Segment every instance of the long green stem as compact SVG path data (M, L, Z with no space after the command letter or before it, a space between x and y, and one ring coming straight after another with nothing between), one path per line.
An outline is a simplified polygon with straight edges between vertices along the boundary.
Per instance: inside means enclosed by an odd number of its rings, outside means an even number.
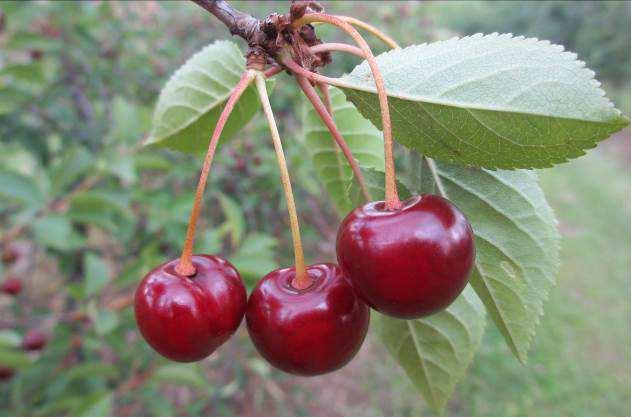
M279 167L281 180L285 195L294 249L295 265L296 274L291 284L296 289L305 289L311 285L312 280L308 274L306 269L297 213L291 185L289 173L282 146L282 144L265 85L265 79L263 74L259 72L256 75L256 85L263 110L267 119L275 150Z
M192 255L194 243L197 220L200 212L202 199L203 195L218 143L222 132L228 119L240 97L247 88L254 78L255 72L251 70L247 70L242 76L229 97L216 125L210 140L208 149L203 164L198 183L185 239L183 250L179 261L175 271L184 276L192 276L196 274L196 269L192 262Z

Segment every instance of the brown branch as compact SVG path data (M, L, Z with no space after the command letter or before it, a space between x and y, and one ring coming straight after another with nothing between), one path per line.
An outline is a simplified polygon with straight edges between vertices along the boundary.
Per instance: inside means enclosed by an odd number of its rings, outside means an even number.
M247 13L242 12L232 7L227 1L221 0L191 0L196 4L213 14L218 19L227 27L232 35L236 35L241 37L251 45L256 44L260 31L260 21Z

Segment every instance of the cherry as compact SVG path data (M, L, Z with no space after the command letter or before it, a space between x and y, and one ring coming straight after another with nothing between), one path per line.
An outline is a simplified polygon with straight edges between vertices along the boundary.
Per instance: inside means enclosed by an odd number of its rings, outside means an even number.
M365 303L357 297L350 283L336 264L318 264L307 267L307 272L313 281L310 286L302 290L295 289L291 283L296 274L295 268L279 269L271 272L258 283L249 298L246 315L246 320L249 333L259 353L274 366L289 373L305 376L311 376L338 370L353 358L363 343L369 325L369 310Z
M386 211L384 202L371 202L355 209L343 221L338 231L337 242L337 255L340 266L351 280L356 291L371 307L385 314L406 319L422 317L443 309L453 302L465 287L474 262L475 253L472 229L464 214L448 200L438 196L425 194L413 197L402 203L401 209Z
M15 277L7 277L4 281L0 286L0 290L6 294L15 296L19 294L22 290L22 281Z
M24 336L22 340L22 348L27 351L36 351L40 350L45 347L48 341L48 338L46 334L40 330L36 329L30 329Z
M15 248L15 247L11 246L3 252L1 258L3 263L7 264L11 264L15 262L16 262L20 255L19 251Z
M175 269L180 259L169 261L159 266L145 276L135 293L135 312L137 324L144 338L157 352L170 359L181 362L190 362L200 360L211 354L235 332L243 318L247 302L246 290L238 272L227 260L212 255L193 255L192 262L197 271L195 275L189 277L178 274Z
M7 381L11 379L14 375L15 373L15 369L0 365L0 381Z

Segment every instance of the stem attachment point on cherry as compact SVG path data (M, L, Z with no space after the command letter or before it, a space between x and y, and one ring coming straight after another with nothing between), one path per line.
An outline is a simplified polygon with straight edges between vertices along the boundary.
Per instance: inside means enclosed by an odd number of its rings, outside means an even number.
M272 139L276 154L280 172L281 181L285 195L294 249L295 267L296 274L291 283L293 287L299 290L305 289L312 285L312 280L307 271L304 259L304 254L301 239L296 207L290 180L289 173L280 137L269 99L265 83L265 79L263 73L257 72L255 81L261 104L268 122Z
M176 272L183 276L190 277L196 275L196 269L192 262L192 255L194 243L197 220L200 212L203 195L218 143L219 139L228 119L240 97L250 84L254 78L256 72L252 70L247 70L242 76L230 95L218 120L210 140L208 149L203 163L195 195L182 253L179 262L175 268Z

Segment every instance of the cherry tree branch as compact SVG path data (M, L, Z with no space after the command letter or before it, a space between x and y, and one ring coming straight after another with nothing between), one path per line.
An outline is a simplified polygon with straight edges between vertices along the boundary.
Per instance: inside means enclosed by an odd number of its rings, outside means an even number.
M227 1L221 0L190 0L214 15L218 19L227 27L232 35L236 35L247 41L250 46L255 42L260 30L260 21L252 16L246 13L240 11L231 6Z

